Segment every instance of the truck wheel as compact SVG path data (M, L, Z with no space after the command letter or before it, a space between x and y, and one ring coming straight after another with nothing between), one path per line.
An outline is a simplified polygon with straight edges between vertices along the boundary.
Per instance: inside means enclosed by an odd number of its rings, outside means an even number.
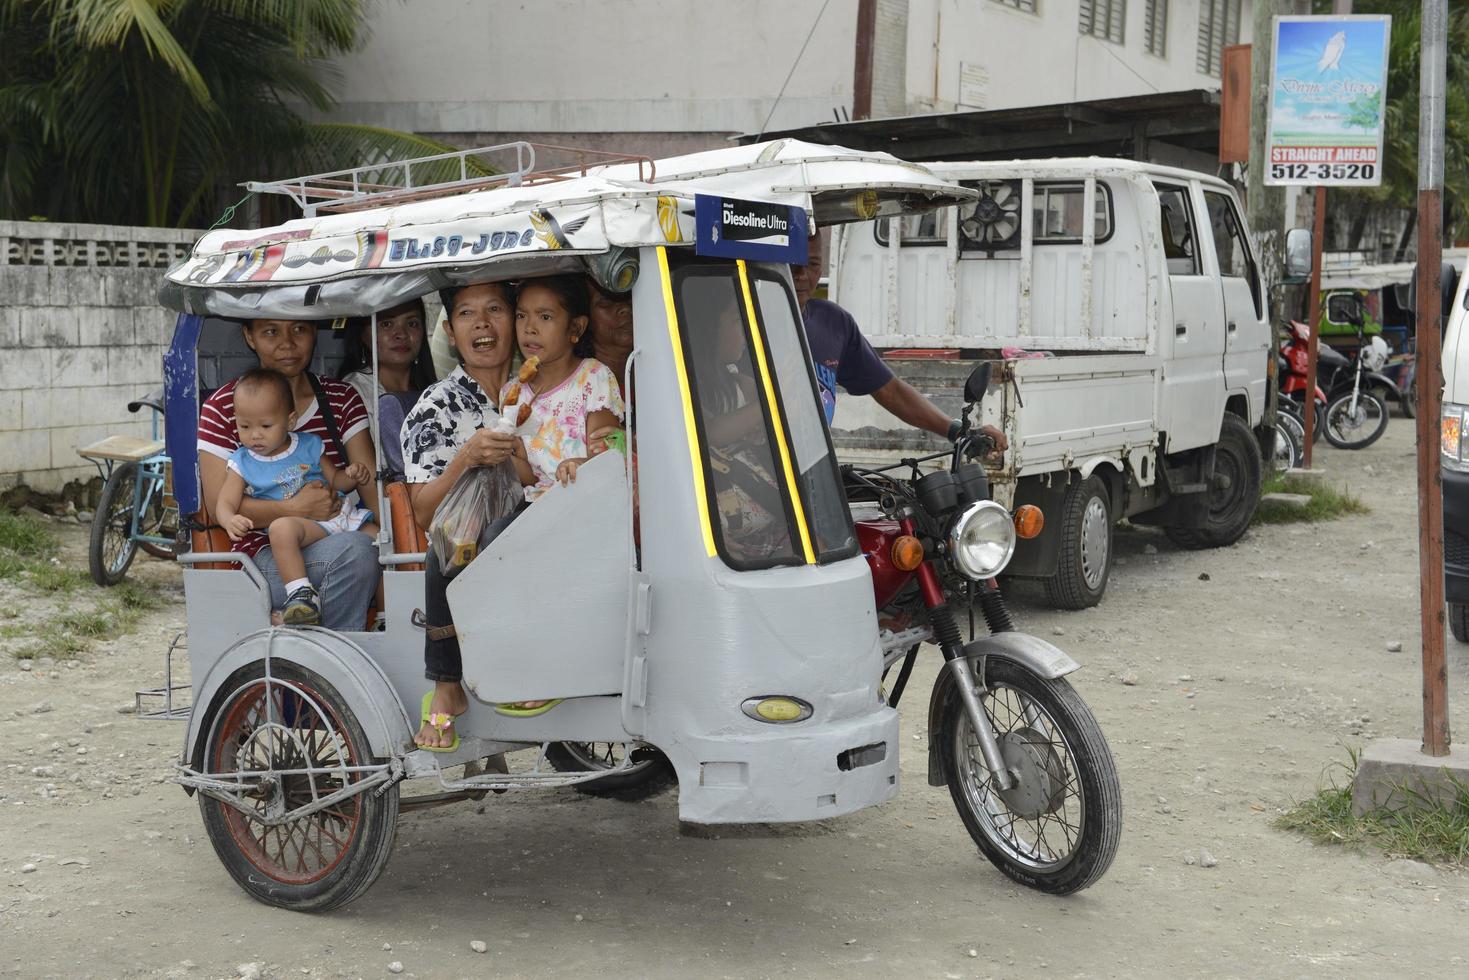
M1257 444L1248 425L1238 416L1227 414L1224 418L1216 451L1213 486L1209 493L1209 513L1206 525L1201 528L1166 528L1167 537L1183 548L1198 549L1231 545L1242 537L1251 522L1260 498L1262 479L1262 464Z
M1469 643L1469 604L1451 603L1448 606L1448 617L1452 635L1456 641L1463 643Z
M1055 608L1076 610L1096 605L1104 593L1112 561L1112 522L1107 487L1100 478L1094 475L1068 486L1061 508L1059 532L1061 536L1056 573L1044 582L1048 599Z

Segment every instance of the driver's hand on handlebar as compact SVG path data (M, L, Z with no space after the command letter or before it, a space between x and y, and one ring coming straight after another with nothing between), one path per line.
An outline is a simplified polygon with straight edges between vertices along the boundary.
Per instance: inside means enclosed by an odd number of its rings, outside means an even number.
M314 480L307 483L289 499L296 509L296 516L319 521L329 520L338 514L343 504L343 499L319 480Z
M989 456L997 459L1009 446L1008 439L1000 429L989 425L984 425L979 428L979 432L989 438L993 443L994 447Z

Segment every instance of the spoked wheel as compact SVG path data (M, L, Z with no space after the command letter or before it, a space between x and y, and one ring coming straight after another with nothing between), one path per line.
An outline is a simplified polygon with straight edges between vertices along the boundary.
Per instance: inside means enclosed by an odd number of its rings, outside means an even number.
M95 583L104 587L115 585L123 579L138 550L137 542L131 537L134 505L139 474L139 464L128 462L115 467L103 489L92 523L89 551L90 574Z
M1344 449L1360 449L1369 446L1382 435L1388 422L1388 408L1376 395L1369 392L1358 392L1354 397L1350 391L1332 400L1325 410L1325 437L1332 446Z
M1300 423L1291 416L1282 413L1277 419L1273 432L1272 470L1276 473L1283 473L1298 467L1301 461L1304 436Z
M226 870L247 893L262 903L298 911L323 911L341 906L360 896L381 873L391 852L399 806L399 787L395 782L348 795L341 792L371 775L357 769L375 764L366 736L345 701L324 679L310 670L273 659L269 683L261 662L237 670L222 689L231 692L212 714L202 755L206 773L225 783L235 774L253 774L239 779L245 788L240 798L247 812L201 792L200 805L207 833Z
M560 742L548 746L546 760L559 772L587 772L601 769L610 770L619 766L630 748L632 755L626 770L574 785L577 790L590 795L632 802L649 798L666 790L676 781L676 775L667 757L657 749L643 743L601 742Z
M985 672L988 686L980 701L998 738L1001 755L1015 782L1009 790L998 790L981 752L975 732L957 692L951 692L941 714L945 771L952 798L969 833L987 859L1011 879L1046 893L1068 894L1090 886L1107 871L1119 844L1122 812L1120 788L1111 752L1090 710L1065 679L1044 680L1011 660L989 657Z

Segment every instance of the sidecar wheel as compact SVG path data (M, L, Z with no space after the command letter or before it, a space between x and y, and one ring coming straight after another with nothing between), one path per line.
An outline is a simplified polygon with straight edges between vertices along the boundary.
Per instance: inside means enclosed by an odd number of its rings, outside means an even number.
M585 794L631 802L645 800L665 791L676 782L676 775L670 762L664 754L650 745L638 743L632 748L633 758L627 770L601 778L575 784L574 789ZM579 772L612 768L619 763L626 744L601 742L562 742L549 745L546 754L547 761L559 772Z
M1109 868L1119 845L1122 811L1120 788L1111 751L1089 708L1064 679L1044 680L1015 662L991 656L985 670L988 687L980 700L996 734L1007 768L1019 777L1009 791L996 790L959 694L951 689L934 742L945 752L943 763L951 795L967 830L986 858L1007 876L1024 885L1050 894L1069 894L1094 884Z
M349 796L335 804L275 826L266 826L256 817L300 808L365 778L366 774L346 770L375 764L368 739L347 703L327 681L313 671L274 659L268 685L263 661L245 666L229 678L205 728L207 741L200 754L204 771L218 778L241 772L267 772L259 790L244 797L253 812L247 813L201 792L199 800L205 828L219 858L235 881L253 898L265 904L296 911L324 911L345 905L363 894L383 870L392 851L399 805L399 786L395 783Z

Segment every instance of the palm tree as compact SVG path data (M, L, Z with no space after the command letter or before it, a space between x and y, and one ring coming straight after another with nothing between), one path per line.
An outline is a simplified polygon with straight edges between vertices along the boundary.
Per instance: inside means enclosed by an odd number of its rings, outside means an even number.
M324 115L334 107L328 58L352 50L361 40L365 0L0 0L0 179L0 216L182 227L207 221L238 192L229 186L247 178L321 171L442 152L454 148L409 134L372 127L307 121L305 113ZM476 164L475 175L493 172Z

